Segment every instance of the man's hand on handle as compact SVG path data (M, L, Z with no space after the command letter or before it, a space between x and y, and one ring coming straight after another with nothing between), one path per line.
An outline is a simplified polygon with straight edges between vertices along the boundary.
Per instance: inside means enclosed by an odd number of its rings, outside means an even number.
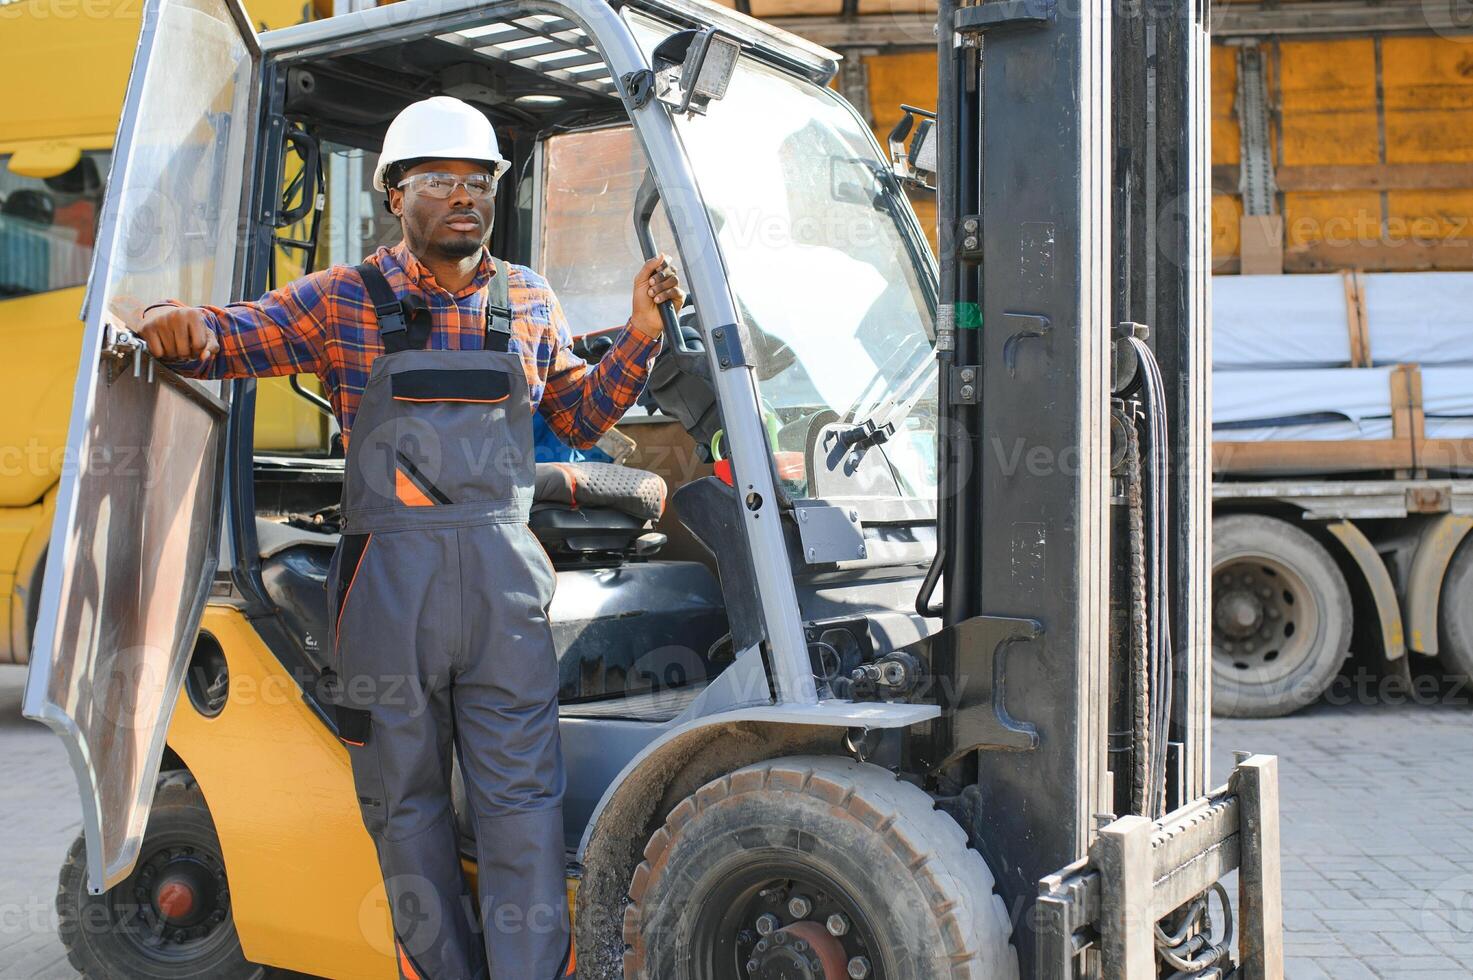
M680 288L678 276L668 255L661 254L646 262L635 276L633 294L633 314L631 322L635 330L647 337L657 337L661 334L663 327L658 304L669 301L678 314L686 296L685 292Z
M201 357L207 363L220 348L216 335L206 324L203 312L196 308L177 306L158 306L147 311L135 333L147 343L150 353L156 358L181 359Z

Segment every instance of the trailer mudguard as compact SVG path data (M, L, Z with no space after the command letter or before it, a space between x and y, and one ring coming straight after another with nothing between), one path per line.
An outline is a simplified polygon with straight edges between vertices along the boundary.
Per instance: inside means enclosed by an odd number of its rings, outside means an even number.
M1354 524L1346 519L1328 524L1326 528L1341 544L1359 569L1374 600L1386 659L1392 661L1403 659L1406 654L1405 634L1401 612L1394 585L1384 561L1366 535Z
M1443 580L1454 554L1463 540L1473 528L1473 517L1447 514L1434 519L1424 530L1411 565L1406 591L1406 616L1410 648L1429 657L1439 654L1439 607Z

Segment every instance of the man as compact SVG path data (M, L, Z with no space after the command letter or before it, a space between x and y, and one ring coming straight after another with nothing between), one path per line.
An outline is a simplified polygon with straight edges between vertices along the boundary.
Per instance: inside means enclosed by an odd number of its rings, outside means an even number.
M535 410L574 447L591 446L637 398L660 339L659 303L683 304L684 294L664 255L646 263L634 279L631 320L596 367L570 353L570 331L548 283L531 270L492 259L487 250L496 182L507 166L487 118L463 101L438 96L406 107L388 128L374 181L403 225L403 242L377 251L363 265L316 272L250 303L191 309L172 303L148 308L137 332L164 363L190 376L220 378L316 372L328 390L345 443L344 531L328 574L339 734L348 747L361 813L376 846L392 913L400 976L408 978L499 978L550 978L574 972L566 906L561 805L564 780L557 725L558 666L545 610L553 597L553 567L526 525L534 470L530 420ZM450 797L451 745L457 747L476 830L483 951L460 865Z

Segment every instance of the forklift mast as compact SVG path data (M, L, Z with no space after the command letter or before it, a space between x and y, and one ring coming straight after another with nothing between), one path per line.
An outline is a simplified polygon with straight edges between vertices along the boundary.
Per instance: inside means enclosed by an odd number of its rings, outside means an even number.
M1207 3L999 0L971 5L941 0L936 134L940 280L937 336L942 427L936 600L924 590L918 607L944 622L931 665L963 692L939 727L935 759L974 800L960 813L1012 913L1023 976L1228 976L1232 958L1213 950L1190 913L1218 877L1205 872L1199 845L1226 869L1224 846L1243 862L1244 909L1238 932L1243 976L1279 976L1275 760L1247 759L1226 789L1207 796L1209 681L1208 566L1209 172ZM1162 953L1156 922L1179 941ZM979 679L990 684L988 699L966 696Z

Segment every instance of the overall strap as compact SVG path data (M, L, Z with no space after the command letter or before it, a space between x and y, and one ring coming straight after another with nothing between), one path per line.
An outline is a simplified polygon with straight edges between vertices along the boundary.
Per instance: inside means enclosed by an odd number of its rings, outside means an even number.
M374 308L385 353L393 353L409 349L413 346L423 347L423 337L418 345L413 344L409 335L408 322L403 305L380 270L371 263L363 263L355 267L366 288L369 299Z
M509 302L509 269L507 263L501 259L492 257L495 271L488 288L486 311L486 332L484 342L484 349L506 353L511 333L511 312Z

